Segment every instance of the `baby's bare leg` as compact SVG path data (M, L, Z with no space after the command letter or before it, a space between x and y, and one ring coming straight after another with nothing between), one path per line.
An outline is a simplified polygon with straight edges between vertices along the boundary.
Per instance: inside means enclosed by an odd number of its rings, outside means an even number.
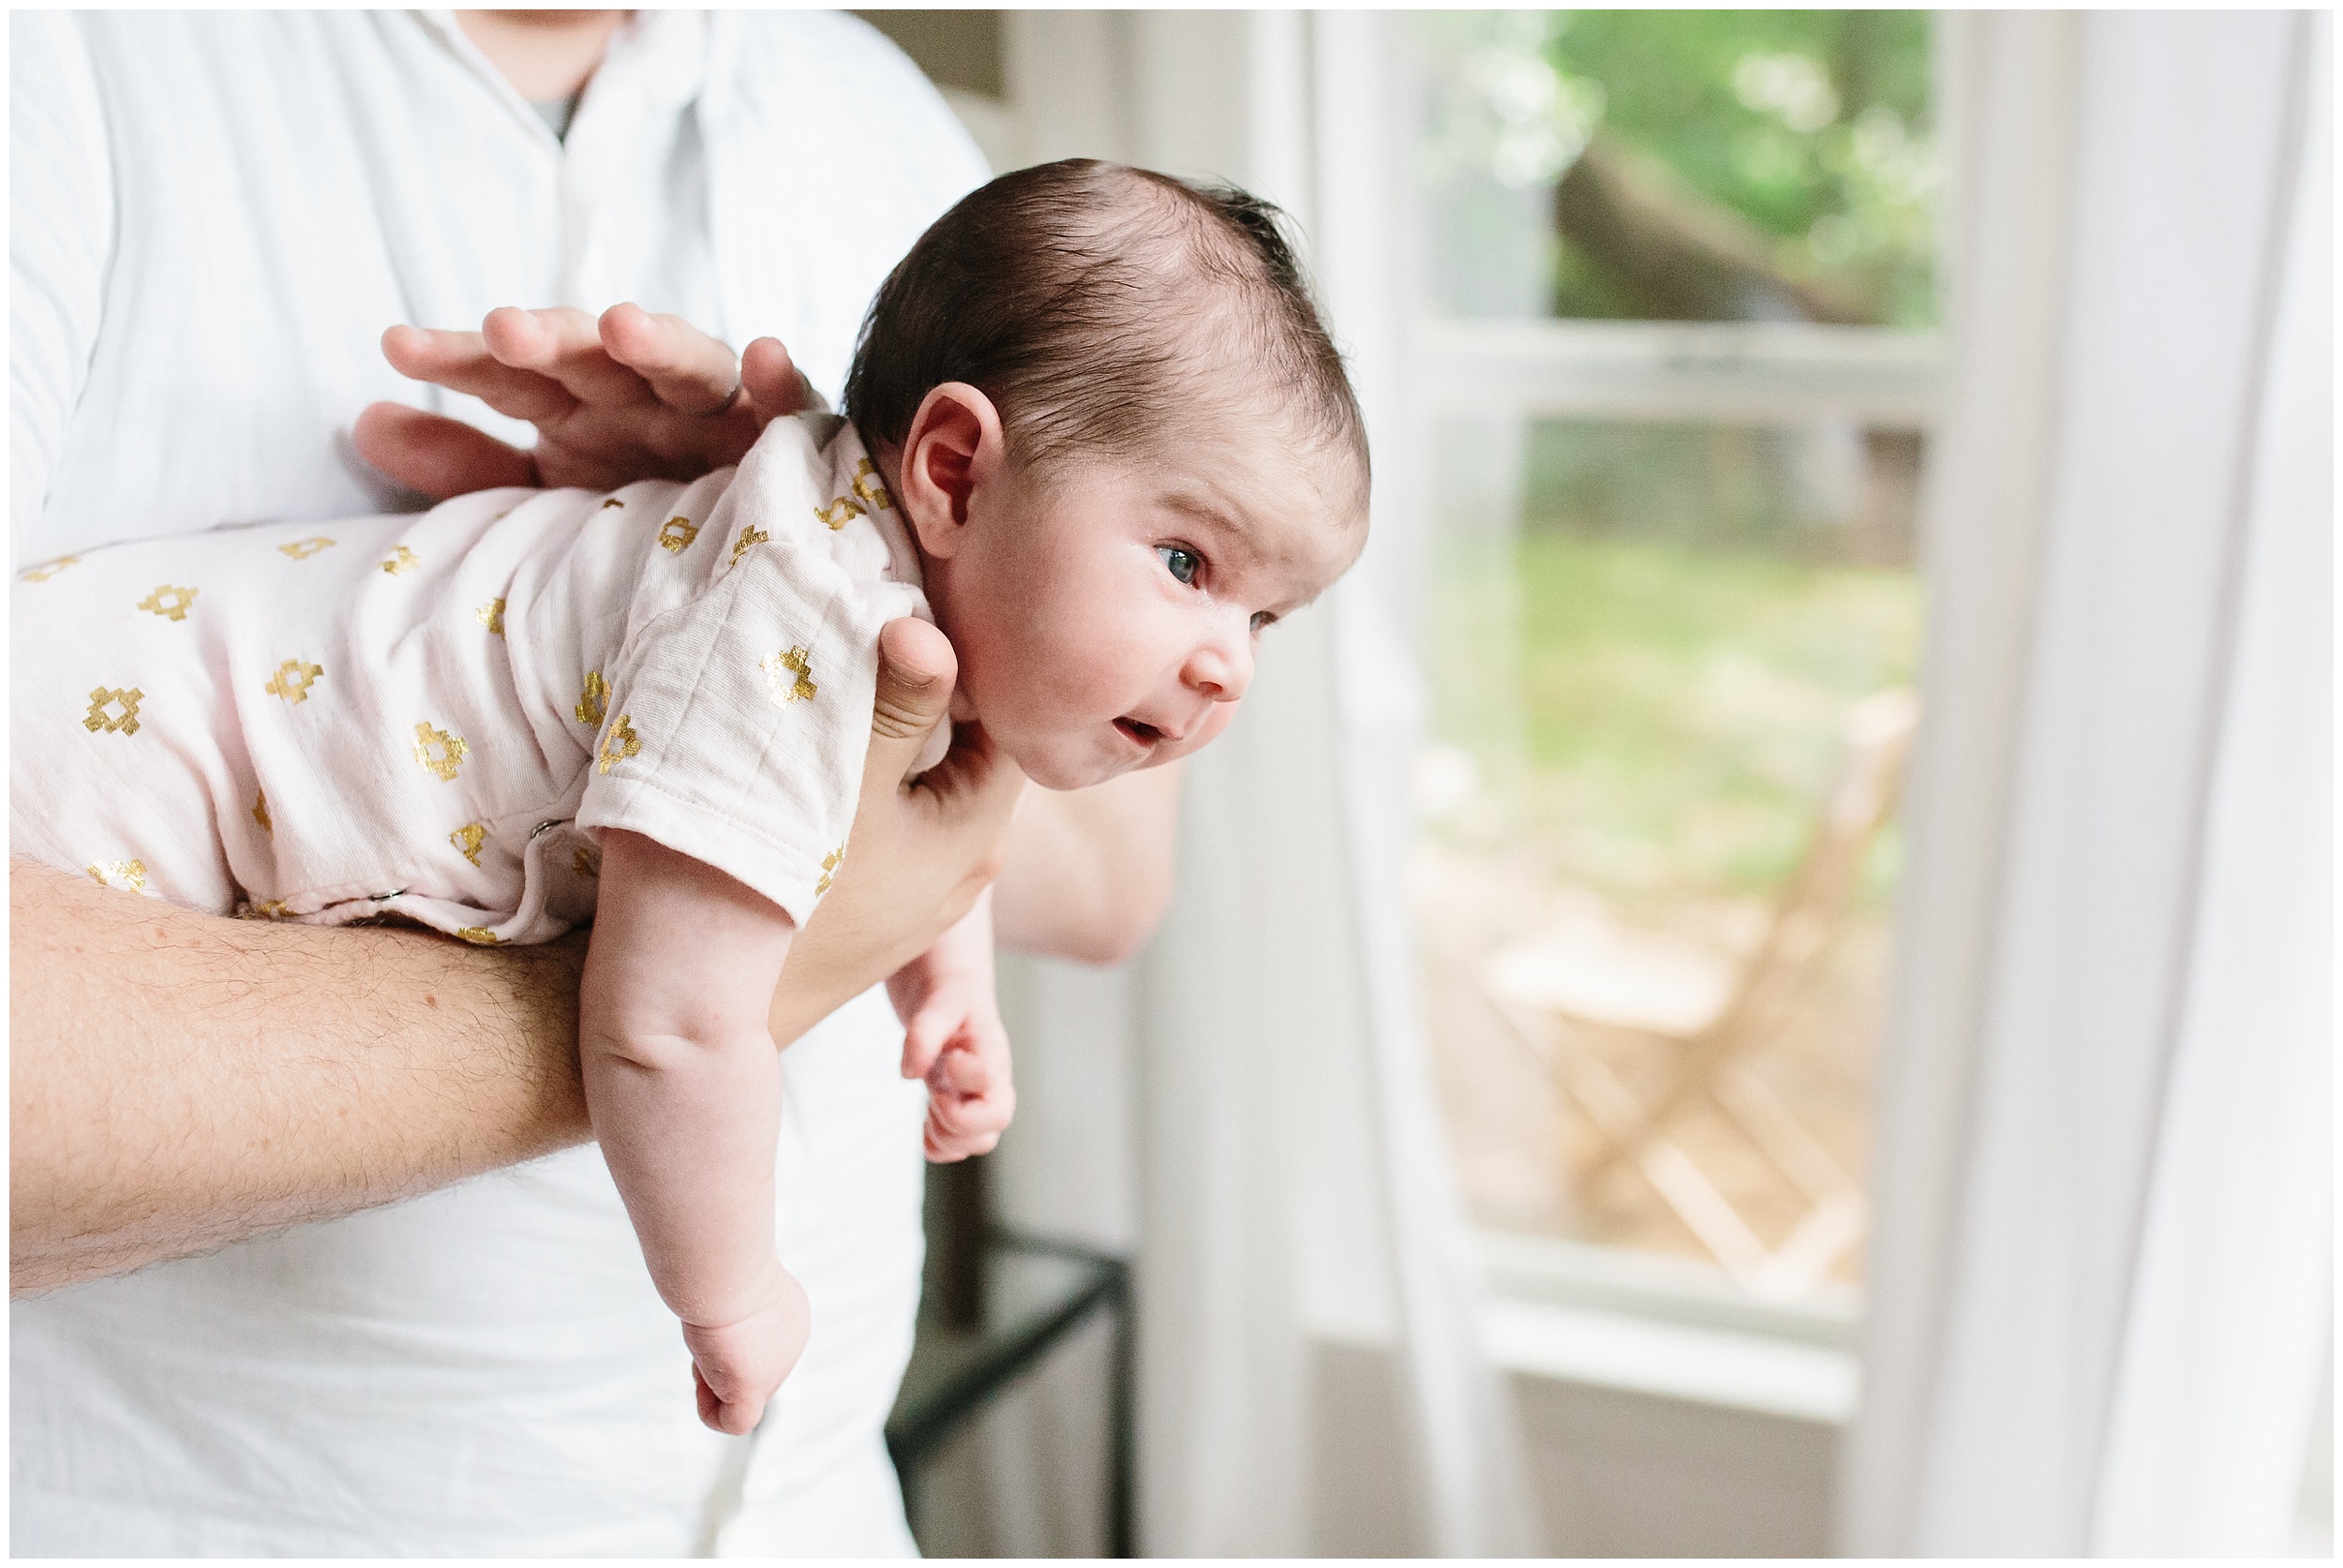
M613 829L605 832L597 914L581 991L581 1064L594 1127L663 1298L677 1312L694 1360L703 1421L727 1434L749 1432L804 1347L810 1321L803 1290L783 1269L776 1251L773 1179L782 1079L766 1018L795 927L783 911L734 879L644 837Z

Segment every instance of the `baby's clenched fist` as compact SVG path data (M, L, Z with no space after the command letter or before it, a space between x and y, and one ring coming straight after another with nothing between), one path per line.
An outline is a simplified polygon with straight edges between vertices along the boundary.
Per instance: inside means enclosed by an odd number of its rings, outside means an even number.
M924 1078L930 1091L930 1106L923 1139L927 1158L937 1163L952 1162L992 1151L1012 1118L1015 1101L1007 1037L986 977L951 977L933 987L907 1023L903 1069L904 1076Z
M804 1291L793 1276L776 1270L777 1279L765 1300L742 1319L719 1326L683 1325L683 1337L693 1355L698 1411L702 1422L711 1428L729 1435L743 1435L755 1429L770 1398L801 1355L810 1333L810 1307Z

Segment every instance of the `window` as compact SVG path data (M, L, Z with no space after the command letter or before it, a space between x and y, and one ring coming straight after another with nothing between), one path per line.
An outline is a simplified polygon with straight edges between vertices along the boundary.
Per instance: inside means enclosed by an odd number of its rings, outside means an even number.
M1409 874L1443 1102L1470 1202L1484 1230L1693 1261L1748 1299L1843 1304L1860 1278L1871 1079L1891 963L1897 789L1917 710L1918 496L1937 367L1927 19L1915 12L1639 12L1426 13L1409 28L1418 124L1410 357L1427 459L1425 657L1432 704L1414 781L1420 825Z

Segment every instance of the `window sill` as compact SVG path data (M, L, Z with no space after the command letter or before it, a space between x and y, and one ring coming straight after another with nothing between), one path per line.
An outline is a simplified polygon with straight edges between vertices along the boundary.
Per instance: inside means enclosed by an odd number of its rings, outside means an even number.
M1842 1426L1853 1417L1860 1392L1856 1344L1860 1298L1843 1290L1797 1303L1757 1302L1697 1265L1542 1238L1485 1232L1478 1238L1490 1289L1481 1323L1485 1346L1495 1364L1519 1374Z

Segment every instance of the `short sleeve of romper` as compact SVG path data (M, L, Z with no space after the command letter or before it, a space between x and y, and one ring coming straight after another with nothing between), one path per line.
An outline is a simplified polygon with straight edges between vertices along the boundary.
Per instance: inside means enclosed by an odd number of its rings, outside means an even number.
M801 926L843 858L869 741L881 627L907 614L932 620L919 582L918 560L893 503L850 424L820 412L771 423L704 523L671 519L649 556L608 681L607 709L576 820L582 829L633 830L724 872L775 903Z

